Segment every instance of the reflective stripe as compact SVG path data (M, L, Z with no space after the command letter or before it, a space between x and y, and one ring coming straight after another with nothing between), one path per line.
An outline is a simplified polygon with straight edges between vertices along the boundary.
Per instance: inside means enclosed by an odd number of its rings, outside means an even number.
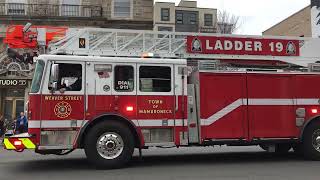
M166 120L158 119L142 119L138 120L134 120L133 122L134 122L136 126L145 127L151 126L156 127L174 126L182 126L183 124L183 123L182 119L170 119ZM184 125L187 126L187 119L184 119Z
M37 147L35 145L30 139L26 138L19 138L20 141L22 141L22 143L25 147L27 149L34 149Z
M28 125L29 128L71 128L74 126L71 126L72 122L74 122L74 120L41 120L43 121L37 120L29 120ZM76 120L76 127L81 127L85 125L88 121L89 120Z
M212 124L220 119L238 108L243 105L257 106L270 105L277 106L282 105L286 105L290 106L295 105L320 105L320 103L319 99L313 99L315 98L309 99L269 99L257 98L247 99L243 98L245 99L239 99L228 105L219 111L208 118L206 119L201 119L201 124L203 125L207 125L207 126Z
M294 103L295 99L248 99L248 105L294 105ZM245 100L247 99L242 99Z
M320 104L319 101L320 99L295 99L297 105L319 105Z
M28 122L28 128L40 128L40 121L30 120Z
M141 120L132 120L132 121L137 127L154 126L160 127L163 126L182 126L182 119L178 119L174 120L175 119L169 119L165 121L161 119L143 119ZM42 122L38 120L34 121L35 120L29 120L28 125L29 128L70 128L71 126L71 120L43 120ZM83 127L88 121L89 120L85 120L84 122L81 120L77 120L77 127ZM187 119L185 119L184 122L185 126L187 123Z
M5 149L10 150L15 150L16 149L14 145L6 138L5 137L4 142Z
M243 105L246 105L246 99L239 99L235 101L222 109L208 118L209 119L201 119L201 124L204 125L209 125L215 122L223 117L233 111L239 107Z

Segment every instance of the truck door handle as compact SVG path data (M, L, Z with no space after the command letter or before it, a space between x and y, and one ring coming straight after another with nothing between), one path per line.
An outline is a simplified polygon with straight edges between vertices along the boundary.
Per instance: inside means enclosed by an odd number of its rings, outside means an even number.
M175 111L177 112L179 109L179 99L177 94L176 97L176 101L175 99L176 105Z

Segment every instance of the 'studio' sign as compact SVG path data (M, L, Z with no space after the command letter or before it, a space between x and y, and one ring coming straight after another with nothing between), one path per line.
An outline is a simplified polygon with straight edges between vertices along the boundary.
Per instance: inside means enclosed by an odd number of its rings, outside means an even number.
M187 36L187 53L208 54L213 54L236 55L254 55L259 56L263 55L280 56L299 56L300 54L299 40L276 39L252 38L245 38L237 37L239 38L229 37L207 36Z
M23 79L0 79L0 88L11 87L26 87L27 85L27 80Z

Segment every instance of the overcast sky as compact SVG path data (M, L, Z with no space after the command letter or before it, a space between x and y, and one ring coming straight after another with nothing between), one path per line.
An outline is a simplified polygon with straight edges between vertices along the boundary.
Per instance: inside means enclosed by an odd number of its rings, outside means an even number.
M240 29L238 30L237 34L261 35L263 31L267 29L290 16L291 15L309 5L311 0L198 0L198 7L212 8L216 8L219 10L225 10L233 14L237 15L241 17L242 24ZM178 2L181 0L157 0L155 1L172 2Z

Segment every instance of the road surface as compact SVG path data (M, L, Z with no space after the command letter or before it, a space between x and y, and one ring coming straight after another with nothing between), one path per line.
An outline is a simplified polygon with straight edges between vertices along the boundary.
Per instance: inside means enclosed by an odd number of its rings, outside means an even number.
M66 156L42 155L38 155L30 151L19 153L4 151L1 146L0 155L0 180L11 180L15 179L26 180L49 180L54 179L61 180L65 179L70 180L92 180L96 179L103 180L193 180L217 179L228 180L234 179L247 180L310 180L318 180L320 177L320 162L312 161L306 161L302 158L292 153L280 156L273 153L267 153L261 150L257 147L219 147L215 148L209 147L201 148L157 149L153 148L148 150L143 150L143 158L139 159L136 151L132 162L127 168L114 170L96 170L88 164L83 151L78 150Z

